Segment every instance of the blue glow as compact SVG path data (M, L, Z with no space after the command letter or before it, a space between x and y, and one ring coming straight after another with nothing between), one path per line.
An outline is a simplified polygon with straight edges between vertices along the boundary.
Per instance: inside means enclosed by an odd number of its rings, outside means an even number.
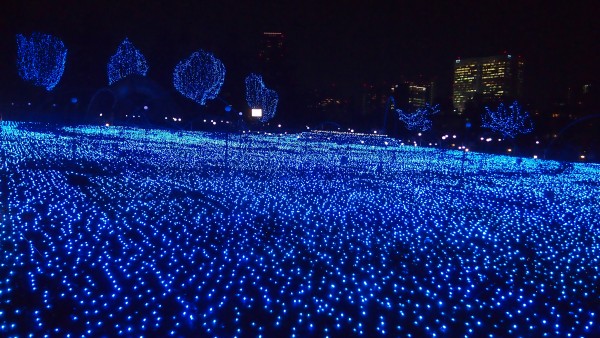
M114 55L110 59L107 66L108 80L109 85L110 85L130 75L134 74L144 76L147 74L149 67L146 59L140 51L126 38L126 39L122 41Z
M261 76L256 74L251 74L245 79L246 91L246 100L250 108L261 108L263 114L260 120L263 123L268 121L274 117L276 112L278 101L278 96L276 92L266 87Z
M528 113L521 110L521 108L517 101L515 101L507 109L504 104L500 103L496 110L493 111L486 107L486 112L482 116L482 127L491 129L497 132L502 133L504 137L513 138L520 134L525 134L531 132L533 129L533 124Z
M600 266L600 165L577 163L557 175L558 162L401 145L396 139L357 133L313 132L291 135L246 133L234 136L211 133L94 126L61 127L4 121L0 123L0 247L0 335L8 337L49 336L251 337L364 336L422 337L600 336L598 310ZM224 174L225 142L229 144L228 175Z
M207 101L216 98L223 84L225 77L225 68L222 62L210 53L201 50L193 53L191 56L177 64L174 71L174 87L184 96L196 102L201 105L205 105Z
M40 33L33 33L29 38L21 34L16 34L17 46L17 63L19 76L25 81L30 82L36 86L44 87L46 90L50 91L59 83L64 71L66 61L67 51L62 40L54 36Z
M405 112L401 109L396 109L399 119L406 124L407 129L412 130L425 131L431 129L432 123L430 117L431 116L438 113L439 111L438 105L432 106L426 103L425 107L421 107L412 112Z

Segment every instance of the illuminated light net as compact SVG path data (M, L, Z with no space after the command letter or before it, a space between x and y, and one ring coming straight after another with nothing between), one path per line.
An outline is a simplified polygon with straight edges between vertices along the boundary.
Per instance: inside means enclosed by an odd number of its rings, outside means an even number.
M482 127L491 129L497 132L502 133L504 137L513 138L520 134L525 134L531 132L533 129L533 124L528 113L521 110L521 108L516 100L507 109L504 104L500 103L495 111L491 110L486 106L486 112L482 116Z
M212 54L201 50L199 50L186 59L178 63L175 68L173 76L174 87L184 96L193 100L201 105L205 105L207 101L216 98L224 82L225 76L225 68L222 62Z
M276 92L266 87L263 81L262 76L252 73L245 79L246 91L246 100L251 109L258 108L262 109L262 116L260 120L263 123L268 121L274 117L276 112L278 101L278 96Z
M143 76L146 76L149 68L147 61L143 54L126 38L126 39L122 41L114 55L110 59L107 66L108 80L109 85L110 85L130 75L135 74Z
M400 145L396 140L380 136L320 132L297 135L246 134L243 138L229 138L222 134L123 127L75 126L62 128L3 121L0 141L0 205L2 209L0 278L0 332L7 337L50 336L263 337L354 336L429 337L548 336L599 337L598 280L600 273L600 216L599 165L575 163L563 174L556 174L558 162L528 159L517 162L513 157ZM225 176L222 161L225 141L230 143L230 172ZM469 178L456 185L465 155L464 173ZM86 184L75 184L68 177L76 173Z
M407 129L412 130L425 131L431 129L432 123L430 117L431 116L439 112L438 105L432 106L426 103L425 107L418 108L413 112L405 112L401 109L396 109L397 117L406 124Z
M29 38L21 34L16 34L17 46L17 64L19 76L24 80L38 86L43 87L50 92L59 82L63 74L66 61L67 50L62 40L54 36L41 33L33 33Z

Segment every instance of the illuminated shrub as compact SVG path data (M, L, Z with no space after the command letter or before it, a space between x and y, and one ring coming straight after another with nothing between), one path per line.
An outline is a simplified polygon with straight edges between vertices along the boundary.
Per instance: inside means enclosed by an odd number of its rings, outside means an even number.
M278 96L276 92L266 87L261 76L256 74L251 74L245 79L246 91L246 99L250 108L261 108L263 114L261 118L261 122L266 122L273 118L276 112L278 101Z
M108 78L109 85L110 85L130 75L135 74L143 76L147 74L149 68L146 59L140 51L134 47L132 43L126 38L119 46L115 54L111 57L107 66Z
M16 38L17 42L17 64L19 76L24 80L31 83L36 86L43 87L50 92L59 82L63 74L65 66L67 51L62 40L54 36L40 33L33 33L29 38L21 34L17 34Z
M199 50L186 59L178 63L175 68L173 78L174 87L184 96L202 105L206 104L207 100L215 99L220 91L224 81L225 75L225 68L222 62L212 54L201 50Z

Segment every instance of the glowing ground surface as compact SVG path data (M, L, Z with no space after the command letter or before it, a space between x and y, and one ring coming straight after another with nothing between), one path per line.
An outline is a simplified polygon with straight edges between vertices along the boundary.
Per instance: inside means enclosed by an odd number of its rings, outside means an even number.
M395 145L394 141L381 137L310 134L287 136L261 135L225 135L104 127L69 128L2 122L0 156L1 257L0 264L0 336L218 336L429 336L599 336L600 313L600 166L589 164L560 165L556 162L474 154Z

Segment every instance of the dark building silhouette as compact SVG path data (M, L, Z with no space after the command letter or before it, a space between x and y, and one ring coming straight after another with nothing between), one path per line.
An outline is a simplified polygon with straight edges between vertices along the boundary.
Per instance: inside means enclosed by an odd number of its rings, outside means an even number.
M407 89L408 93L408 104L413 108L421 108L427 105L433 105L433 98L434 82L427 83L423 82L406 82Z
M281 65L284 59L285 53L284 46L285 48L285 37L283 33L279 32L263 32L260 49L258 55L258 57L262 67L275 66Z

